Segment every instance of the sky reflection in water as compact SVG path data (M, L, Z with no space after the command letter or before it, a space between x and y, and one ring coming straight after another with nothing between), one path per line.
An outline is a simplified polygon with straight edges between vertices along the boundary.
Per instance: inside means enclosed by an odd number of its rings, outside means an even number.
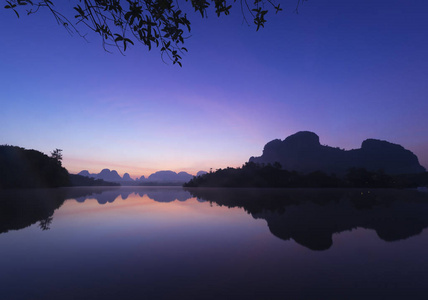
M187 191L180 188L115 188L111 189L66 189L24 192L18 196L8 192L1 192L0 245L2 249L0 280L2 296L7 299L111 299L120 297L153 299L166 298L232 299L307 298L345 297L378 299L383 296L390 298L422 298L428 291L426 287L428 264L424 258L428 243L426 232L428 203L426 194L406 191L376 191L366 195L360 191L256 190L239 190L199 189ZM41 230L41 220L47 220L53 212L53 220L44 223L49 230ZM329 233L332 244L325 244Z

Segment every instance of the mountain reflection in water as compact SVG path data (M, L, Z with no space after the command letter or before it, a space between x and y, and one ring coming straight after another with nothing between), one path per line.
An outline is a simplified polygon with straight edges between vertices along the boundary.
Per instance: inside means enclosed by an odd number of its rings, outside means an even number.
M112 203L120 196L122 200L126 200L129 196L129 195L134 194L139 196L142 198L145 194L149 198L157 202L171 202L176 200L181 201L186 201L192 197L189 192L184 190L180 187L148 187L140 188L128 187L126 188L120 188L104 190L104 189L98 191L90 194L81 196L73 199L79 202L83 203L86 199L95 199L100 204Z
M234 190L216 189L195 189L191 190L193 196L210 201L222 206L243 208L256 219L265 219L272 234L284 240L292 239L298 243L312 250L325 250L331 247L333 243L332 236L333 234L358 228L373 229L382 240L389 241L395 241L419 234L428 226L428 194L415 191L403 190L319 190L315 189L265 190L238 189Z
M285 189L219 189L199 188L193 189L148 187L144 188L121 188L102 187L98 188L71 188L38 190L0 191L0 233L22 229L38 222L41 229L46 230L51 226L55 210L60 208L66 199L73 199L81 203L93 198L101 205L115 202L119 197L125 201L132 193L141 197L146 196L154 201L166 203L174 201L185 201L195 196L200 201L208 201L221 206L242 208L256 219L265 219L272 235L284 240L293 240L303 246L313 250L327 250L333 245L333 234L360 228L375 230L380 239L387 241L395 241L408 238L421 233L428 225L428 194L409 190L391 190Z

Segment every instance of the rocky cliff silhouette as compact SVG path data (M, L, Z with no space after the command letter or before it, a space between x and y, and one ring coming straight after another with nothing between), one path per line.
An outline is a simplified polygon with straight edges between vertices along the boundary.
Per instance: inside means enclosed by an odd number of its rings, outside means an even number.
M306 173L320 171L342 175L348 170L353 167L358 168L364 168L370 171L375 171L382 170L388 174L409 174L425 172L425 168L420 165L417 156L410 151L399 145L385 141L373 139L368 139L363 142L360 149L347 150L321 145L318 137L315 133L307 131L302 131L288 137L282 141L278 139L272 141L266 144L260 157L251 157L248 161L260 164L273 164L278 161L284 169Z

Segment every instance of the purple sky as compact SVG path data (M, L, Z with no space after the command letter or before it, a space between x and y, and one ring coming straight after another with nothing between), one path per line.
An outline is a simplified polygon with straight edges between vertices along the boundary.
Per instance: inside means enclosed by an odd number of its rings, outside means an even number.
M0 8L0 129L0 143L36 149L48 154L55 148L63 148L64 166L73 174L85 169L98 173L103 168L116 169L122 176L125 171L133 177L150 174L158 170L186 171L193 174L200 170L240 166L252 156L261 155L264 144L275 138L282 139L298 131L309 130L318 134L322 144L348 149L359 148L365 138L375 138L397 143L414 152L428 169L428 0L394 1L329 0L305 2L298 15L292 12L296 2L289 0L280 14L269 13L265 29L257 31L243 22L239 9L233 11L231 15L218 19L212 10L206 19L191 13L192 37L184 43L190 52L184 56L182 68L163 63L157 50L148 51L141 46L132 47L124 54L103 52L99 38L81 26L81 31L88 34L89 43L77 36L71 36L47 13L41 12L32 16L17 18L13 12ZM67 1L61 5L72 5Z

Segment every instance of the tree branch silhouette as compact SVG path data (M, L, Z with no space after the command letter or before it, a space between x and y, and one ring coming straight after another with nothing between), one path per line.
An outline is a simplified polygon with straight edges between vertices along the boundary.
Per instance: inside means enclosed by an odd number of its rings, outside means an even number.
M189 51L183 45L185 39L189 37L191 25L186 12L180 10L179 1L169 0L74 0L73 9L75 22L70 21L69 17L55 8L54 0L5 0L6 4L4 8L14 11L19 19L21 10L26 8L27 15L35 14L41 9L47 9L54 17L57 23L63 26L70 34L75 33L85 38L78 27L81 23L88 29L98 34L101 38L103 50L107 51L110 46L117 48L119 52L123 54L129 46L137 42L145 46L150 50L155 46L160 49L162 60L165 54L172 63L181 66L182 53ZM248 24L247 15L251 16L257 30L264 27L269 10L273 9L277 13L282 10L280 4L276 4L276 0L255 0L251 2L244 0L240 0L241 11L244 21ZM233 4L237 0L183 0L189 2L194 11L200 13L202 18L207 17L207 11L212 6L217 16L229 15ZM301 2L308 0L297 0L296 13Z

